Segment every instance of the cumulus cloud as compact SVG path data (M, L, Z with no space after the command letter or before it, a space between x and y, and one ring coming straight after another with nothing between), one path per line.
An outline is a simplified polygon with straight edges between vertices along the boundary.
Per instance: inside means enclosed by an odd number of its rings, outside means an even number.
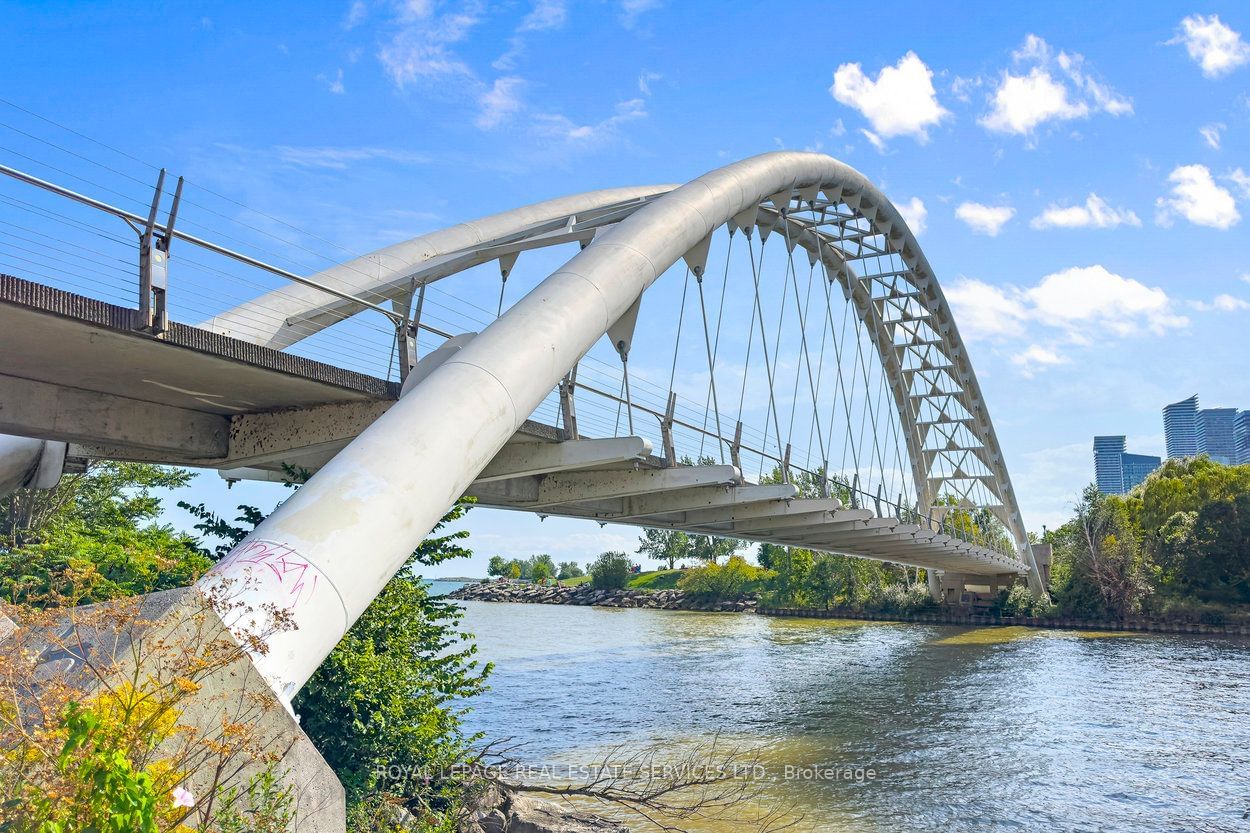
M478 101L480 112L475 122L478 127L485 130L494 129L521 109L522 102L518 94L524 83L520 77L507 76L496 79L491 88L480 95Z
M838 102L858 110L868 121L871 127L869 138L875 144L895 136L908 135L923 143L928 139L928 128L935 126L951 114L938 102L932 81L933 73L914 52L909 51L893 66L882 67L874 80L865 73L859 63L842 64L835 71L830 93Z
M1011 360L1013 364L1020 368L1025 376L1031 378L1038 369L1069 363L1069 359L1055 351L1054 349L1037 344L1032 344L1023 351L1012 356Z
M958 279L945 293L953 308L960 331L968 340L985 340L1003 343L1023 341L1027 344L1011 357L1014 364L1028 373L1071 360L1061 352L1062 345L1086 345L1112 338L1149 334L1161 335L1188 325L1190 320L1176 311L1176 302L1162 289L1113 273L1100 265L1068 268L1045 276L1036 284L1028 287L998 286L967 278Z
M1172 187L1170 195L1157 198L1156 204L1156 222L1162 226L1170 226L1177 214L1196 225L1225 230L1239 222L1240 217L1234 198L1228 190L1217 184L1207 167L1199 164L1177 166L1167 178Z
M1018 71L1004 70L989 100L992 108L978 122L992 132L1020 135L1032 135L1037 128L1047 122L1088 118L1092 113L1103 112L1116 117L1133 113L1132 101L1120 95L1088 72L1082 55L1063 51L1055 52L1047 42L1031 33L1012 57Z
M895 206L914 235L918 236L923 233L926 227L927 215L927 209L923 201L918 197L912 197L908 202L899 204Z
M1004 225L1012 219L1016 213L1015 209L1009 206L991 206L973 202L964 202L957 207L955 213L957 218L964 222L975 232L993 237L998 235Z
M1228 74L1250 62L1250 45L1242 39L1240 34L1222 22L1217 15L1207 16L1196 14L1184 18L1179 24L1176 35L1168 44L1183 44L1190 58L1199 65L1205 77L1214 79Z
M1063 206L1052 203L1045 208L1042 213L1032 219L1030 225L1036 229L1066 228L1112 228L1122 225L1141 226L1141 221L1137 215L1129 209L1115 209L1095 193L1090 193L1083 205Z
M1250 310L1250 302L1232 295L1224 293L1216 296L1211 302L1195 301L1190 302L1191 307L1201 312L1233 312ZM1244 281L1247 276L1243 276Z

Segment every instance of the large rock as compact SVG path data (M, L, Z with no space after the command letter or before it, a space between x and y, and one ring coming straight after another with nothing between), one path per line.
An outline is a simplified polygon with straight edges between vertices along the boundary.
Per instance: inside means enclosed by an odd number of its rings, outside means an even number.
M627 826L591 814L575 813L553 803L514 792L507 803L507 825L504 833L629 833Z

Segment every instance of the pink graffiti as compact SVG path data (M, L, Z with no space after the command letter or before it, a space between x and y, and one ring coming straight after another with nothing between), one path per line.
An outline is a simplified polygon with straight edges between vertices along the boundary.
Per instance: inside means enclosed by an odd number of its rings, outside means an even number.
M287 607L292 609L308 601L315 593L318 587L319 571L308 561L288 546L267 541L252 541L232 551L226 560L229 564L251 564L267 568L276 582L284 587L289 586Z

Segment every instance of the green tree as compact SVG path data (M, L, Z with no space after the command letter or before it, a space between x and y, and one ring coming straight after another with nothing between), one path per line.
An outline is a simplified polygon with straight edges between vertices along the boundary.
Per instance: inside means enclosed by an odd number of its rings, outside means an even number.
M525 562L523 566L523 577L536 581L541 580L536 570L543 569L543 578L549 578L557 574L557 568L551 556L547 554L539 554L532 557Z
M162 509L156 490L184 487L195 475L185 471L138 463L101 463L91 465L86 473L65 475L52 490L17 490L0 504L0 597L16 603L89 603L189 585L211 565L209 556L198 549L193 538L155 522Z
M581 566L574 562L560 562L557 578L561 580L565 580L580 577L585 574Z
M508 570L508 562L500 555L495 555L490 558L487 570L488 576L504 576Z
M667 564L668 569L674 569L677 562L687 557L691 552L691 543L687 534L681 531L646 528L640 538L638 552L653 559Z
M744 546L743 542L737 539L716 537L704 535L693 535L689 537L690 543L689 553L694 559L709 564L717 563L720 558L733 555Z
M608 551L601 554L590 566L590 571L592 586L596 589L619 589L625 587L628 582L632 565L631 561L625 553L617 551Z
M1054 533L1055 554L1052 566L1052 588L1061 609L1069 614L1092 617L1122 617L1140 609L1142 602L1150 594L1149 561L1141 553L1129 502L1117 496L1104 495L1091 485L1084 490L1074 518Z
M540 584L545 582L553 576L552 570L545 561L538 561L532 566L531 575L533 581Z
M750 564L743 557L734 555L730 557L724 565L712 562L684 573L678 582L678 589L698 598L709 600L723 600L740 598L747 592L755 588L761 580L767 577L767 571Z
M806 577L805 590L811 602L827 610L846 591L848 570L845 561L846 557L827 553L821 553L816 555Z
M773 547L767 557L769 563L765 565L773 574L769 582L770 595L773 603L782 606L802 605L805 601L808 575L812 568L814 557L810 550L787 547Z
M509 562L507 575L510 579L517 580L521 579L522 575L522 569L521 562L515 559Z

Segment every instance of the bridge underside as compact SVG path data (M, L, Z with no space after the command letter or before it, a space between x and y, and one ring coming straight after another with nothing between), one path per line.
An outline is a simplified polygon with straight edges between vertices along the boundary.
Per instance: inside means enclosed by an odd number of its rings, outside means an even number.
M284 480L290 467L315 472L398 399L400 385L176 323L161 339L133 331L131 310L8 276L0 276L0 353L6 357L0 381L0 432L71 443L70 458L124 459L213 468L230 478ZM749 484L734 466L667 466L640 437L568 440L559 428L528 420L466 491L482 505L548 515L660 528L844 553L958 573L992 575L1021 572L1020 564L1000 552L889 514L876 506L846 506L834 498L802 498L793 484Z

